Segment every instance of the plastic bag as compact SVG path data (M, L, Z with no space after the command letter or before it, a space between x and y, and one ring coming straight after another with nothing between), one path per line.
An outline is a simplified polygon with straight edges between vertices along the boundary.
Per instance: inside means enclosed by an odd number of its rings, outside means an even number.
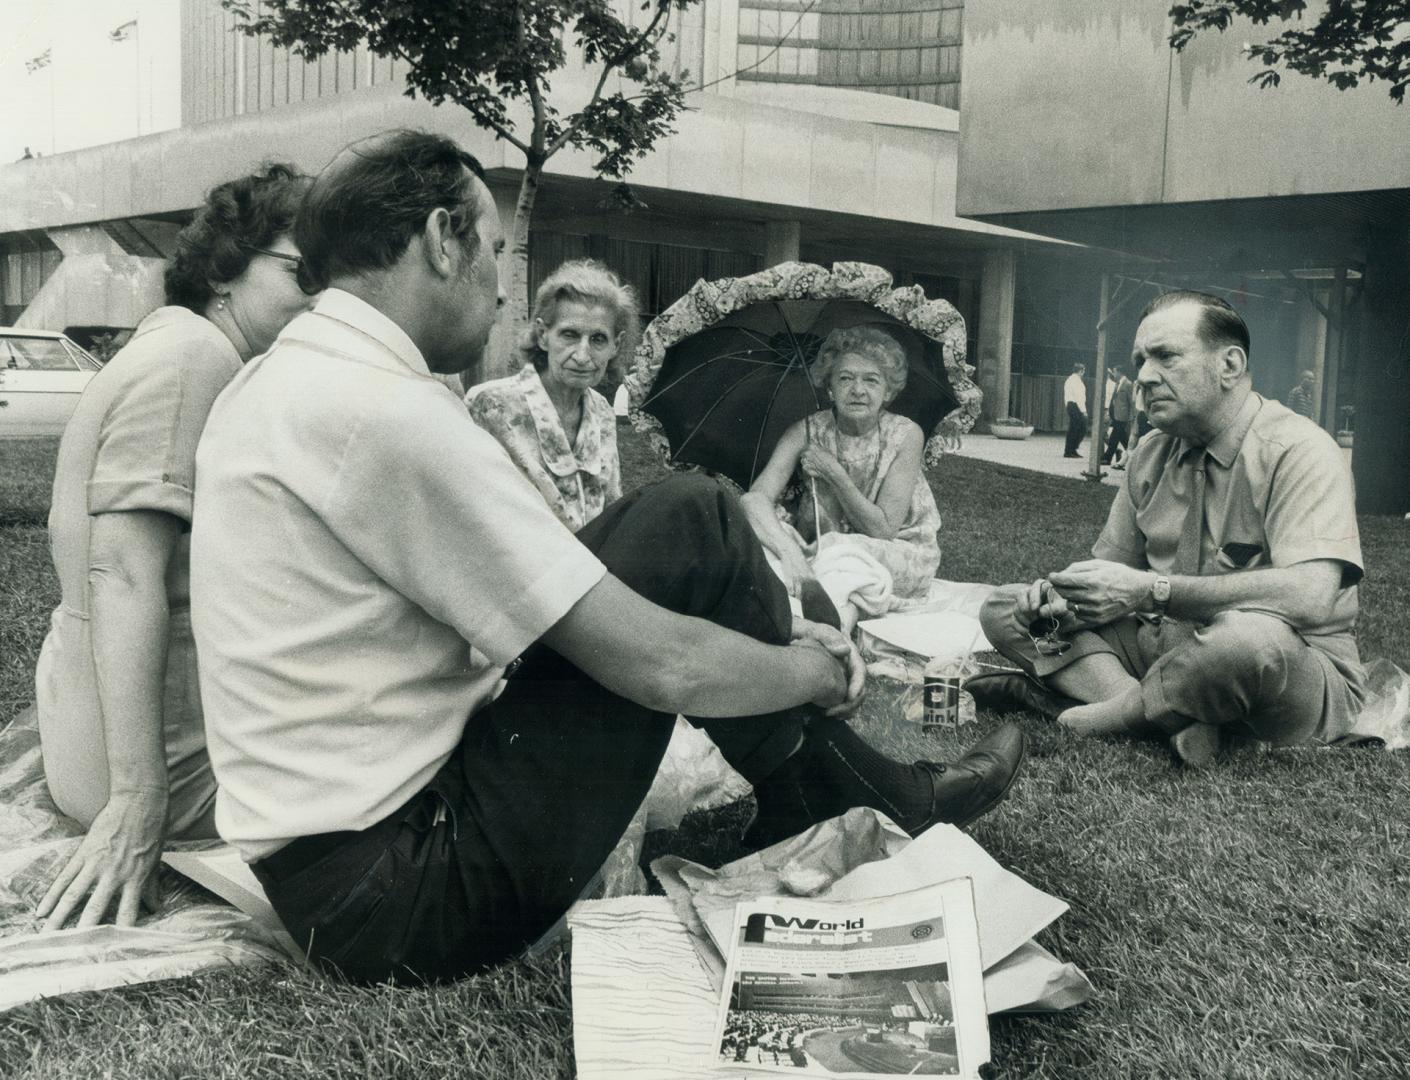
M1384 744L1385 749L1394 751L1410 747L1410 675L1387 659L1377 658L1365 666L1367 699L1349 735L1342 741L1361 742L1374 739Z

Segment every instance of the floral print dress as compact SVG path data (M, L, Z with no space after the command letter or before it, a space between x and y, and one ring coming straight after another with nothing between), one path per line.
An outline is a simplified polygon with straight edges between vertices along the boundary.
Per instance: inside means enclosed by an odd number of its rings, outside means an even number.
M535 367L526 364L517 374L475 386L464 397L472 420L500 443L523 475L532 483L561 522L575 532L599 515L607 504L621 496L621 480L614 411L610 403L592 388L584 392L583 414L576 440L572 445Z
M831 486L820 480L817 485L817 516L823 533L837 532L849 534L849 539L883 564L892 573L894 594L899 599L925 598L940 563L938 535L942 522L934 496L923 474L917 476L906 518L896 536L890 541L855 532ZM905 432L914 423L903 416L882 411L877 428L869 434L853 437L839 433L832 410L825 410L807 417L808 442L834 454L864 497L874 503L903 443ZM794 518L795 526L809 542L816 538L811 480L799 470L795 478L802 493Z

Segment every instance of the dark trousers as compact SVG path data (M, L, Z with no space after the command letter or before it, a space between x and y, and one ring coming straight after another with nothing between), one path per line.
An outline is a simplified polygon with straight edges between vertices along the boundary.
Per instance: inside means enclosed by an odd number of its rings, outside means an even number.
M469 719L460 745L425 789L392 815L366 830L299 838L252 867L287 930L312 957L358 981L450 979L512 957L550 928L582 892L618 841L650 786L671 736L674 718L611 694L545 645L527 649L501 697ZM678 613L699 616L772 644L788 642L792 619L785 590L769 566L735 496L710 479L674 477L619 499L577 535L617 577L643 596ZM801 708L769 717L699 721L730 763L754 784L767 777L795 751L812 709Z
M1129 422L1127 421L1113 419L1105 448L1102 457L1102 463L1106 464L1113 460L1118 449L1124 449L1127 445L1129 434Z
M1073 456L1077 454L1078 446L1087 433L1088 425L1086 415L1074 402L1067 403L1068 426L1064 452L1066 456Z

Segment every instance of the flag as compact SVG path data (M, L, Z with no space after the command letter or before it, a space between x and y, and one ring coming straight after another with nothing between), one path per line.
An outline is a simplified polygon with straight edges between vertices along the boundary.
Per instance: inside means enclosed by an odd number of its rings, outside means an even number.
M137 27L137 19L134 18L112 30L108 35L111 41L116 42L121 42L127 40L131 31Z
M48 66L51 62L51 55L52 49L48 48L38 55L26 61L25 65L27 72L31 74Z

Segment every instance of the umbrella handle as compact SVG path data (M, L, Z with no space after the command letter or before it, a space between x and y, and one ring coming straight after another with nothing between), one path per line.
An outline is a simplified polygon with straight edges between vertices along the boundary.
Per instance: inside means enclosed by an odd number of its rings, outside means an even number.
M810 477L811 490L813 503L813 509L815 529L815 544L819 544L821 536L820 509L818 499L816 477Z

